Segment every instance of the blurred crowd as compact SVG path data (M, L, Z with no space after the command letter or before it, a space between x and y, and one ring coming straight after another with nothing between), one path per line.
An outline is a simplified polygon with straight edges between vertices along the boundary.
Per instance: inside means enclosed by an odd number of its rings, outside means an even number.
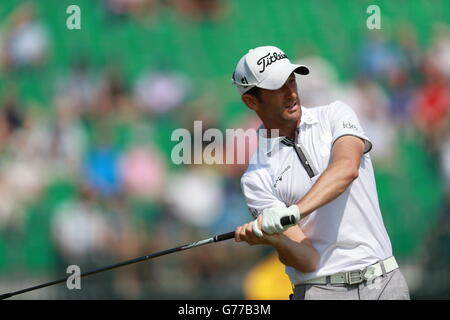
M64 270L64 266L77 263L84 271L110 263L121 261L233 230L240 223L247 220L248 214L240 193L239 178L244 166L226 166L222 167L195 165L178 168L170 162L170 154L163 154L161 147L171 147L170 135L161 137L157 130L159 122L170 123L170 128L191 127L194 120L203 120L204 129L219 125L211 114L204 111L205 97L193 100L189 77L162 64L143 71L132 83L126 83L120 66L116 64L97 72L87 57L79 57L65 75L52 80L50 106L40 106L23 102L13 81L6 81L1 94L0 130L0 232L21 234L29 231L28 217L44 202L53 202L37 214L49 217L49 226L45 226L47 219L38 219L36 228L47 230L58 257L51 271ZM229 273L236 259L261 255L263 250L249 251L227 244L215 247L208 247L175 257L168 257L162 262L122 268L112 280L112 295L108 296L106 285L100 296L121 298L159 297L190 294L201 282L219 285L242 275L238 271ZM0 66L6 75L43 70L50 63L48 57L52 47L48 31L31 6L27 4L19 7L12 13L0 38L1 51ZM112 15L131 14L141 5L150 5L157 1L105 1L105 5ZM64 199L50 200L47 194L62 184L71 190ZM177 6L198 3L199 8L209 8L213 2L198 1L194 2L172 1ZM229 285L221 294L235 294L241 292L240 281L234 281L236 286ZM9 261L10 269L22 268ZM239 266L246 269L251 259ZM206 293L197 290L199 296Z
M191 20L206 20L215 21L221 18L225 3L220 0L103 0L105 10L114 18L130 18L144 22L149 20L153 16L158 14L158 11L164 7L168 7L175 12L180 15Z
M450 34L449 26L442 24L435 24L433 36L428 47L422 48L417 42L413 27L405 28L398 32L397 37L389 38L380 31L374 31L369 33L354 57L356 73L351 81L344 83L337 81L338 77L332 64L320 57L305 58L300 62L308 63L314 71L308 79L303 81L300 92L303 98L302 102L310 106L324 104L331 100L339 99L350 105L357 113L363 127L376 146L371 153L372 160L381 161L392 154L393 141L400 132L418 130L419 138L425 140L429 151L435 154L448 181L447 147L449 135L449 117L450 95L449 88Z
M203 120L203 130L210 128L225 129L216 115L210 111L208 97L196 96L189 77L163 64L142 71L140 76L127 82L119 64L114 64L104 70L95 69L87 57L81 57L68 68L64 76L52 80L50 106L36 106L23 100L12 80L1 84L0 103L0 232L22 234L27 231L29 215L41 206L49 221L48 230L57 258L50 271L61 272L67 265L78 264L83 271L230 231L251 218L241 194L239 179L246 165L191 165L175 166L170 160L171 135L161 135L160 129L181 128L192 130L193 120ZM442 218L448 223L450 196L450 37L448 25L435 25L432 39L425 48L418 44L413 28L401 30L397 38L387 36L381 32L370 32L353 58L356 71L351 81L341 82L332 63L317 55L301 58L301 62L311 67L311 75L298 80L302 105L309 107L326 104L334 100L343 100L355 109L363 127L375 145L370 154L376 166L389 166L395 156L396 139L400 135L408 135L423 142L443 178L448 202ZM154 261L124 268L111 275L112 298L173 297L194 297L193 292L201 296L200 288L210 285L219 297L235 296L240 291L243 273L267 252L265 248L250 248L230 242L198 249ZM49 63L49 53L54 47L45 24L30 6L21 6L10 15L0 34L0 69L5 74L44 69ZM169 4L193 17L204 15L217 16L222 1L186 1L104 0L105 10L114 17L130 16L134 18L157 10L157 6ZM41 204L51 198L48 194L53 187L60 184L69 186L69 194L47 206ZM232 128L255 128L259 123L251 113L246 112Z

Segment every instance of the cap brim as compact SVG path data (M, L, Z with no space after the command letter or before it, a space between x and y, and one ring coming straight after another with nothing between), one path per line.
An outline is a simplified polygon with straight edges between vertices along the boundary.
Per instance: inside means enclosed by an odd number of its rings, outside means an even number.
M287 80L290 75L294 72L301 75L305 75L309 74L309 68L304 65L290 64L280 70L274 75L265 79L260 83L256 86L265 89L272 90L276 90L282 87Z
M298 66L294 71L295 73L303 75L308 75L309 73L310 72L308 67L304 65L295 65Z

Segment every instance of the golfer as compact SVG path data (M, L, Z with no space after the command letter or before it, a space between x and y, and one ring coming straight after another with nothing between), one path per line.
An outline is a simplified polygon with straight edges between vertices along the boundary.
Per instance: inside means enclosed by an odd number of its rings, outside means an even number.
M263 124L258 130L259 145L248 168L241 178L241 186L249 208L255 220L236 228L235 241L244 241L251 245L260 244L269 245L275 248L293 286L292 299L303 300L336 299L409 299L409 289L393 255L390 240L384 225L380 211L372 163L369 155L372 145L359 123L356 115L350 107L338 100L328 105L309 108L301 106L295 74L304 75L309 73L308 66L292 64L284 52L277 47L266 46L252 49L240 59L233 74L233 80L245 105L258 115ZM280 218L292 215L296 217L298 224L285 227L280 224Z

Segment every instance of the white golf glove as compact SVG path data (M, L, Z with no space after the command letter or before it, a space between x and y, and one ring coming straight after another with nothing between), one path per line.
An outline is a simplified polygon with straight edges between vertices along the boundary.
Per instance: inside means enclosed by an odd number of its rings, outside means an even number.
M252 226L253 233L258 237L263 237L263 231L268 234L271 234L283 232L293 225L289 225L283 226L281 223L281 218L293 215L295 218L295 223L299 222L300 216L300 211L298 205L293 205L287 208L279 207L281 208L270 208L263 210L262 214L262 218L261 229L259 228L257 219L254 220Z

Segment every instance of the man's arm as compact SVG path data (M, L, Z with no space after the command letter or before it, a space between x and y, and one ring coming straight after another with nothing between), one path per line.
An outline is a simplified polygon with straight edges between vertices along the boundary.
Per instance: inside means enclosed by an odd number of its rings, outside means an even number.
M312 212L335 199L344 192L351 183L358 177L360 162L364 149L364 143L360 138L353 136L344 136L337 139L332 150L332 160L330 164L311 188L297 204L300 209L300 219L304 218Z
M312 272L318 268L320 258L318 253L306 237L302 231L297 225L290 228L284 232L270 235L265 233L263 237L257 237L252 230L252 222L251 222L239 227L235 229L235 240L238 242L244 241L251 245L261 244L270 245L276 249L280 261L284 264L293 267L301 272Z
M344 136L337 139L333 146L332 153L332 160L330 164L313 186L297 204L300 209L300 218L304 218L312 212L335 199L344 192L347 188L358 176L359 172L360 160L364 151L364 143L360 138L352 136ZM297 225L292 227L281 233L275 233L271 234L263 233L263 237L257 237L252 230L252 222L236 228L236 241L245 241L251 245L258 244L267 244L272 246L277 250L280 261L286 265L291 266L302 272L312 272L317 268L320 258L316 250ZM261 229L261 214L257 219ZM286 208L278 210L286 211Z

